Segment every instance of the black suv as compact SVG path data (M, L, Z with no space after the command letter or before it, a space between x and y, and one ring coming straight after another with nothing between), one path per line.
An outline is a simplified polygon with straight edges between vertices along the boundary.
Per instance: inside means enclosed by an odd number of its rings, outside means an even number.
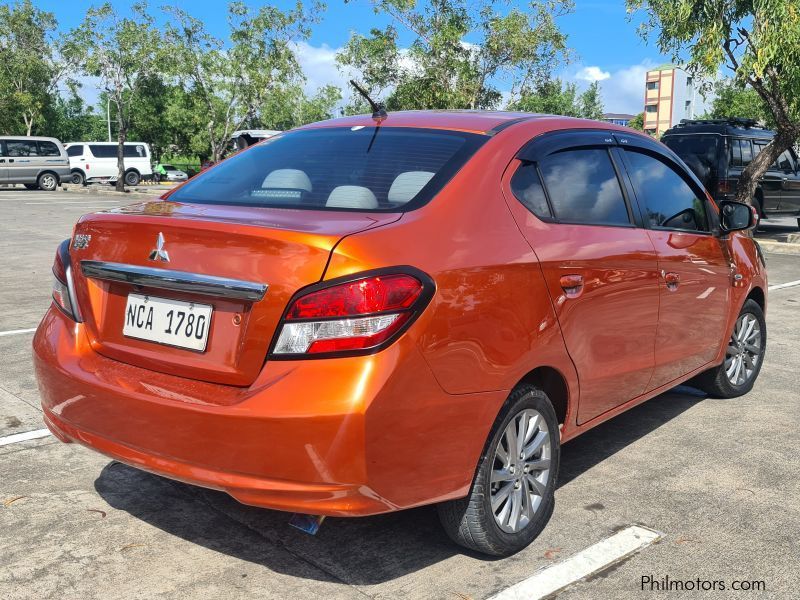
M744 119L685 120L665 132L660 140L681 157L694 172L717 202L733 198L739 176L745 167L774 137L774 132L757 126L755 121ZM753 202L762 217L779 214L800 215L800 164L793 149L784 152L761 178Z

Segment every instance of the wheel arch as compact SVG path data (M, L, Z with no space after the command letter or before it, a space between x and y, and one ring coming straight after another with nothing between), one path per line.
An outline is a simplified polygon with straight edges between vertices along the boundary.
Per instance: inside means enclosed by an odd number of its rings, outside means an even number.
M61 184L61 178L57 172L53 170L49 169L43 169L37 174L36 178L37 184L40 178L46 174L50 174L54 176L57 182L57 186Z
M754 300L757 304L761 307L762 311L766 312L766 296L763 289L759 286L754 286L750 291L744 301L745 302L750 299Z
M569 389L567 381L563 374L556 368L549 366L541 366L532 370L522 377L515 387L526 384L535 386L543 390L547 395L553 405L556 415L559 424L564 425L568 416L570 407Z

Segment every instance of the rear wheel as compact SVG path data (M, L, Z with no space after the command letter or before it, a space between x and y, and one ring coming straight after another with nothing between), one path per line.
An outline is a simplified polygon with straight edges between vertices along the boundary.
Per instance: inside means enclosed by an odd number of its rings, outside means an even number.
M713 397L730 398L741 396L751 390L761 369L766 346L766 324L762 308L754 300L749 299L745 303L737 319L726 350L725 358L722 364L698 376L694 381L696 385Z
M57 188L58 184L58 178L52 173L46 172L41 174L40 174L37 180L37 184L40 189L46 191L53 191Z
M125 184L130 186L134 186L139 184L141 179L140 175L137 171L132 170L125 173L125 177L124 178Z
M439 516L445 531L456 543L476 551L495 556L509 556L528 546L541 532L552 514L560 454L558 421L551 403L543 390L525 385L513 391L495 423L481 458L469 496L438 505Z

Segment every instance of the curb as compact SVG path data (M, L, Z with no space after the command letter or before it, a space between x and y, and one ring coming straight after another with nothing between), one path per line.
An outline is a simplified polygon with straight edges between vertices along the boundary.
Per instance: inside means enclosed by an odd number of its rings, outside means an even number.
M128 196L130 195L141 196L157 197L172 188L163 187L159 185L153 186L129 188L124 192L118 192L113 187L109 186L100 187L95 185L81 186L77 186L69 184L65 184L60 187L61 192L91 195Z
M766 253L796 255L800 255L800 243L796 243L778 242L770 240L762 240L756 239L762 250Z

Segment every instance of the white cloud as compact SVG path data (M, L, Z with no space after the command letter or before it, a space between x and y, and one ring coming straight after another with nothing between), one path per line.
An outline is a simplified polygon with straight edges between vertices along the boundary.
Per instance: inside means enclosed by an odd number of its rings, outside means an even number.
M597 66L585 66L576 73L575 78L589 82L602 81L610 78L611 74Z
M325 85L334 85L341 88L345 96L349 95L348 75L339 71L336 61L336 55L342 48L332 48L326 44L319 46L314 46L306 42L298 42L295 48L299 63L306 78L305 90L307 94L312 94Z

